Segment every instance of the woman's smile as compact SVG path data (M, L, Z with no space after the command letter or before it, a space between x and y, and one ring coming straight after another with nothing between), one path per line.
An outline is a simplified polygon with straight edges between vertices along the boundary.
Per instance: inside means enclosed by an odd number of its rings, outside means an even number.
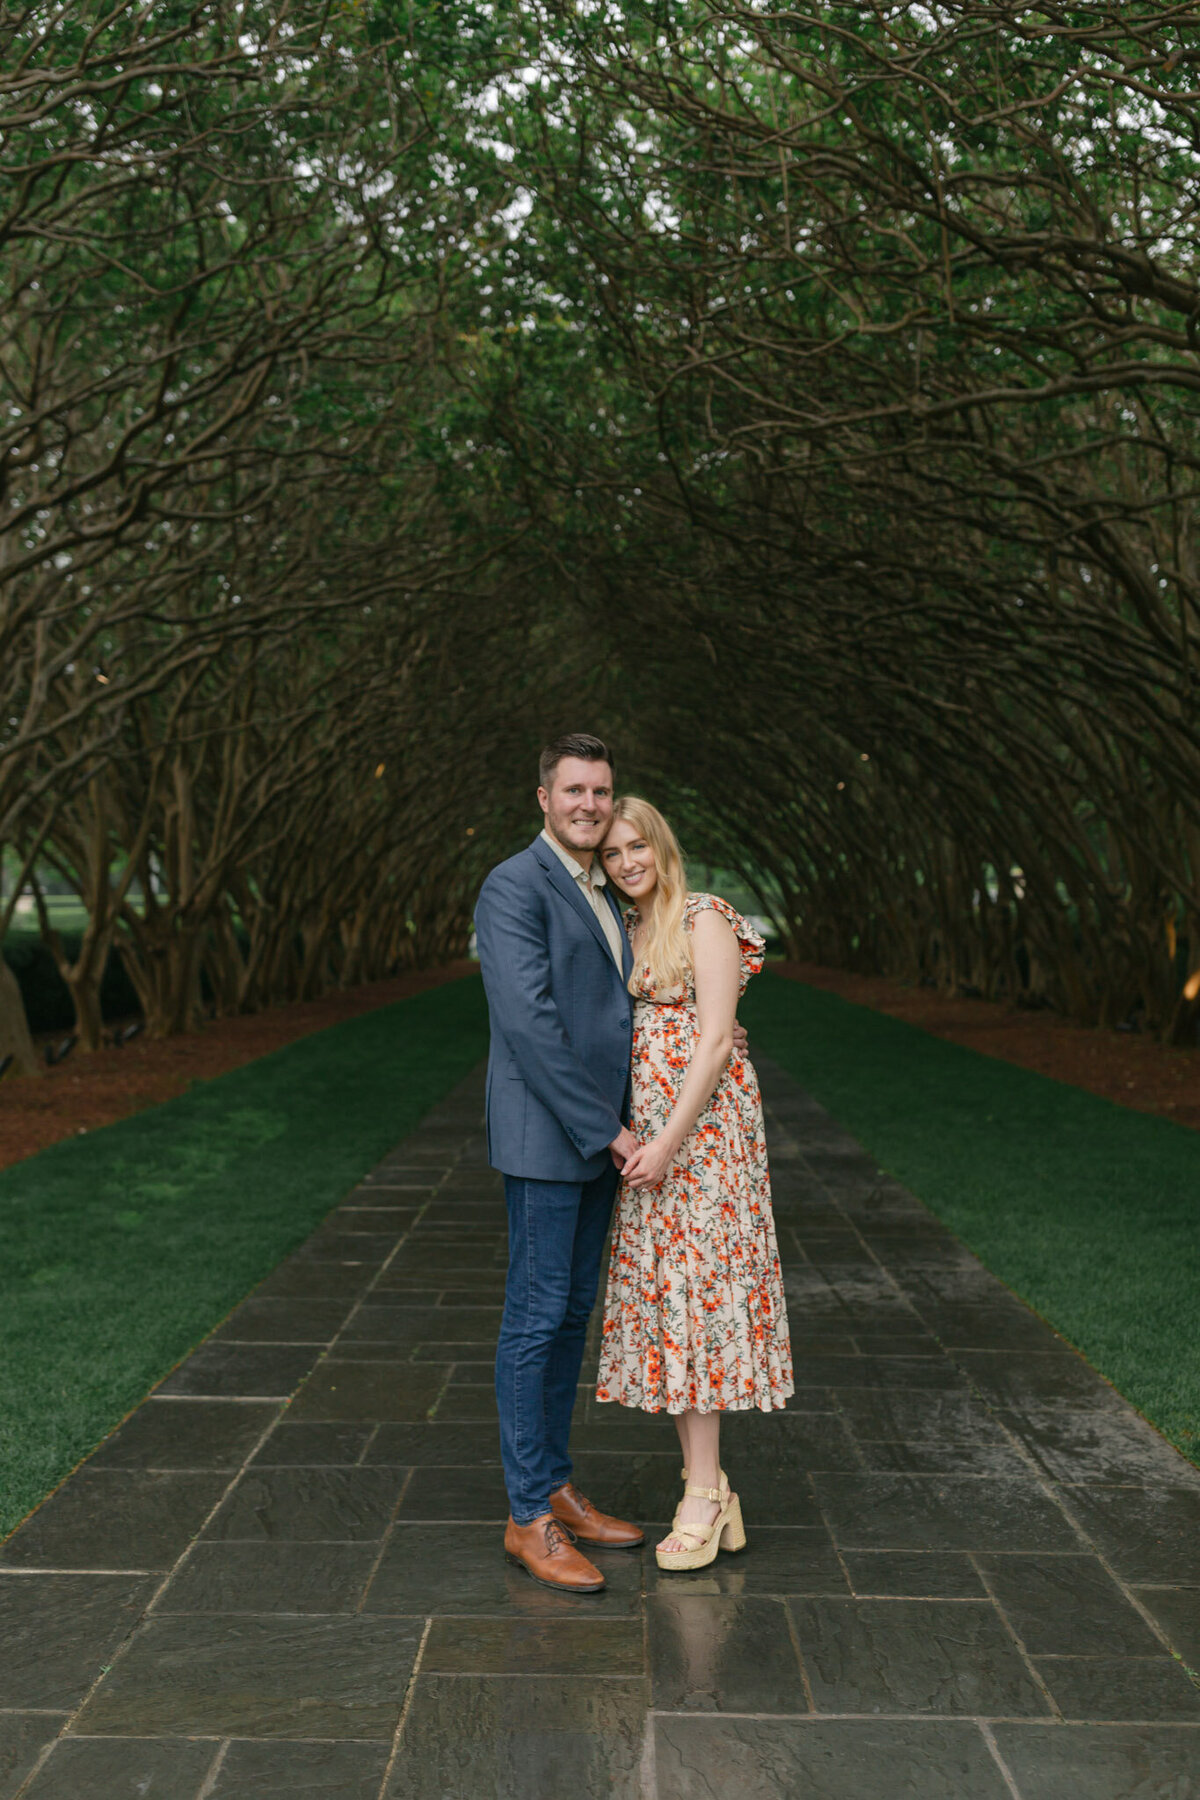
M657 885L658 871L653 849L626 820L615 820L609 829L601 851L601 862L607 876L629 895L646 894Z

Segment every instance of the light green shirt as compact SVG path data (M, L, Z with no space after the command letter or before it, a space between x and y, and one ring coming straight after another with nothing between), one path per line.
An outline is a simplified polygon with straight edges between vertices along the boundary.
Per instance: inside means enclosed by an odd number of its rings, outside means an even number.
M621 928L602 891L607 886L606 877L594 864L590 875L563 846L544 828L540 835L558 858L567 872L578 884L601 926L619 971L623 971L623 952Z

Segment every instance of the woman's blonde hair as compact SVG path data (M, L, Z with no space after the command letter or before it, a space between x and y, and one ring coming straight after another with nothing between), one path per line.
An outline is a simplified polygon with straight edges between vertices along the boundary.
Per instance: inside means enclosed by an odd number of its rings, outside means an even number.
M688 890L684 861L676 836L665 818L649 801L633 795L622 796L614 802L612 820L628 823L653 850L658 879L644 921L647 939L628 985L636 993L640 969L647 964L654 987L661 992L683 985L692 971L691 946L683 923Z

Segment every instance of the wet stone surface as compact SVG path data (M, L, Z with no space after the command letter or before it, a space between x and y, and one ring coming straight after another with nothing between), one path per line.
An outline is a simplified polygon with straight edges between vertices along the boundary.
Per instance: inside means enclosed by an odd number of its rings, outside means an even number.
M313 1800L377 1800L389 1753L388 1745L353 1742L265 1742L260 1741L233 1741L221 1763L215 1783L210 1789L211 1800Z
M175 1564L227 1489L229 1479L220 1472L85 1468L51 1497L6 1542L0 1552L0 1564L27 1569L167 1569Z
M1012 1800L1012 1792L978 1728L969 1723L851 1720L674 1717L655 1720L654 1767L656 1800L708 1800L718 1795L744 1800L783 1800L795 1796L810 1800L940 1800ZM1062 1789L1055 1800L1066 1800L1070 1790ZM1082 1791L1070 1800L1086 1800Z
M219 1746L213 1741L188 1742L184 1739L111 1739L78 1737L63 1740L23 1793L31 1800L81 1800L82 1796L104 1796L106 1800L143 1800L180 1791L190 1793L203 1783L216 1758Z
M680 1495L678 1444L669 1421L598 1403L592 1395L596 1321L572 1436L578 1485L602 1506L648 1525L645 1551L592 1553L608 1579L602 1595L570 1597L537 1585L503 1559L504 1492L490 1369L503 1292L506 1228L500 1181L485 1167L480 1070L443 1102L0 1549L0 1800L800 1800L1200 1800L1200 1558L1200 1475L787 1078L767 1067L768 1131L798 1387L784 1413L728 1417L722 1457L742 1497L749 1547L690 1575L660 1572L652 1553Z
M32 1773L40 1757L54 1742L66 1721L66 1716L47 1712L0 1711L0 1800L12 1800Z

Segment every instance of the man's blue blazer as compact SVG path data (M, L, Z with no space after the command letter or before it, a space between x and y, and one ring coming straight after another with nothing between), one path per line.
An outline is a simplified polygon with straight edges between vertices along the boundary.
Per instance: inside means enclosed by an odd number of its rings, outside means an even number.
M491 1037L487 1082L487 1127L491 1166L509 1175L564 1182L585 1182L608 1167L608 1147L627 1121L632 1049L632 998L625 985L633 962L623 928L623 973L619 971L599 923L578 886L540 836L530 847L494 868L484 882L475 911L477 944L489 1008ZM602 894L620 918L610 888Z

